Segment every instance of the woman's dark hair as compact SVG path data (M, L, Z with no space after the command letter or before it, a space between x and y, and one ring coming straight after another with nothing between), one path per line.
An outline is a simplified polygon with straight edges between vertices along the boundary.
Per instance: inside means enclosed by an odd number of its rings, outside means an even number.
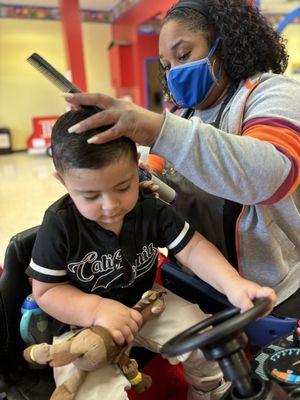
M285 40L276 32L268 21L255 7L248 4L246 0L205 0L205 6L206 12L209 18L207 18L199 12L189 8L176 8L176 4L171 8L163 21L163 25L171 20L175 20L183 24L192 32L200 32L205 35L210 48L218 36L222 39L217 49L216 53L223 62L223 67L232 80L241 80L246 79L259 72L266 72L271 71L279 74L284 72L288 63L288 56L285 46ZM160 63L160 75L163 93L170 98L170 94L167 85L165 70Z
M88 144L87 139L108 128L107 127L99 128L87 131L80 134L69 133L67 129L91 115L83 110L72 110L64 114L58 119L53 127L51 138L51 145L53 161L57 171L63 173L69 169L83 168L92 169L97 169L108 165L119 160L125 156L131 157L133 161L137 162L138 158L136 145L131 139L124 137L102 144Z

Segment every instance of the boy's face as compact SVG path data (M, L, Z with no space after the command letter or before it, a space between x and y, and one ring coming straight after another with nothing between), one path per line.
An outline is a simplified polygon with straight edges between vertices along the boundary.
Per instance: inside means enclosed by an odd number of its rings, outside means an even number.
M59 178L66 187L78 210L81 214L88 219L96 222L105 228L110 230L110 226L115 226L123 222L124 216L134 208L138 199L139 185L137 163L129 156L125 156L107 166L96 169L69 169Z

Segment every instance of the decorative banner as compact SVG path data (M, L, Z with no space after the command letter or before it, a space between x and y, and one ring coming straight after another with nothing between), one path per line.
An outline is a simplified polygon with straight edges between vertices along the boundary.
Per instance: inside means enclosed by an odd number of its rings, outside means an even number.
M272 15L273 14L268 14L266 15L265 15L268 21L275 27L285 18L285 15L276 14Z
M277 27L278 26L280 22L284 20L286 16L286 14L270 14L266 13L268 14L264 14L268 21L275 27ZM293 21L289 22L292 24L296 24L300 23L300 17L296 17Z
M60 20L59 8L55 7L24 6L0 4L0 18L32 19L45 20ZM84 22L112 23L112 11L85 10L81 10L81 21Z
M36 19L41 20L60 20L59 8L55 7L28 6L18 5L0 4L0 18ZM83 9L81 11L81 22L111 23L119 18L142 0L122 0L110 11L87 10ZM160 24L159 20L154 20L138 28L140 31L146 33L158 33L160 29ZM285 14L266 14L265 15L273 25L277 25L284 19ZM300 18L296 18L292 23L300 23Z
M138 31L139 33L148 34L159 34L161 27L161 25L162 21L160 17L157 17L153 19L144 24L143 24L138 27Z
M142 0L122 0L113 8L111 12L112 14L112 21L113 21L118 18L125 13L130 9L141 1Z
M112 21L112 14L111 12L92 10L81 10L80 15L81 13L81 21L84 22L90 22L107 23L111 23Z
M0 7L0 18L9 18L30 19L53 20L59 20L59 12L58 8L42 7L26 6L8 5L2 4Z

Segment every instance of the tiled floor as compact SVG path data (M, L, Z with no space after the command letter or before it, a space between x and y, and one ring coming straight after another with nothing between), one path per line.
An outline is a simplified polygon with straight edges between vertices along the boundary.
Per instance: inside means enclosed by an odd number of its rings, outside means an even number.
M29 155L25 153L15 153L7 155L0 155L0 211L1 215L0 240L0 265L3 264L5 250L11 236L23 230L37 225L41 223L44 212L50 204L65 193L65 189L56 179L51 176L53 170L51 158L45 155Z

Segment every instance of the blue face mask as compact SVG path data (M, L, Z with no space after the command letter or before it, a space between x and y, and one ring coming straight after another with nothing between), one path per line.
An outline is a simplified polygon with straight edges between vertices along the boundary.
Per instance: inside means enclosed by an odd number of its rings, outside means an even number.
M178 105L183 108L189 108L201 104L207 97L216 84L218 79L215 76L212 71L212 66L210 60L211 57L215 51L221 39L217 38L209 53L205 58L192 62L176 66L170 69L167 78L167 82L169 90L177 104Z

